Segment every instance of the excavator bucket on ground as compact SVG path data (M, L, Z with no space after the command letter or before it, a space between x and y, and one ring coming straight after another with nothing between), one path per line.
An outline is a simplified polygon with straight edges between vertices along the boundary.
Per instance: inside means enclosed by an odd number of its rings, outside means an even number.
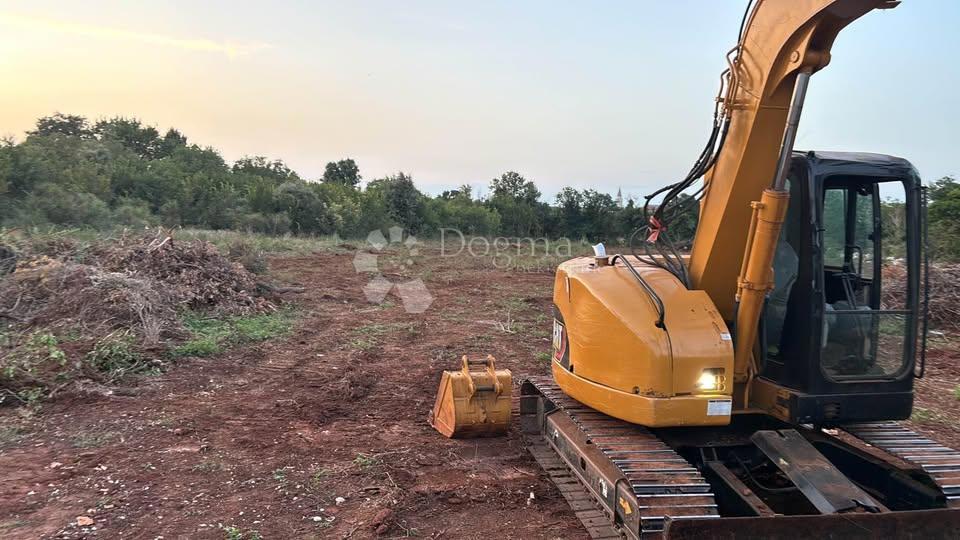
M500 435L506 432L509 426L511 409L512 374L508 369L496 370L494 357L489 355L485 359L469 360L467 356L462 357L462 368L458 371L443 371L435 405L429 417L429 423L442 434L451 438L483 437ZM482 370L472 372L471 368L481 368Z

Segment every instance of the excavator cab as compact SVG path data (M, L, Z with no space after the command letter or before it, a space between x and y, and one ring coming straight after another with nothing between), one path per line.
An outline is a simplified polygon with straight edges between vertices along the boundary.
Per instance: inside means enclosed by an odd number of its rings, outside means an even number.
M922 320L920 297L922 206L919 175L907 160L877 154L808 152L794 154L787 182L791 197L774 258L774 286L764 307L757 356L762 359L756 403L787 422L826 425L848 422L908 418L911 412L914 371L917 367L919 326Z

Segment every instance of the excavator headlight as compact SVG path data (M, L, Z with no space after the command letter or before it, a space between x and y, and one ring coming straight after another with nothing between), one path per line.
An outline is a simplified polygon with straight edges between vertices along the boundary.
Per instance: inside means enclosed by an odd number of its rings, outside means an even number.
M700 390L707 391L715 391L721 389L722 381L722 374L719 370L709 369L703 371L698 379L697 386Z

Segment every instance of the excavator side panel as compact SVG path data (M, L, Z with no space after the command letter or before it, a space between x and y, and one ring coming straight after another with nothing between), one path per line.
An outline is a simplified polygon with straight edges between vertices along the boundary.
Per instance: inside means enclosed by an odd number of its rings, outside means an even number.
M705 292L687 290L669 272L644 264L631 256L612 265L597 267L591 258L571 259L558 267L554 291L556 311L553 374L560 387L578 401L612 416L649 427L669 426L724 425L730 422L733 354L731 337L724 322ZM624 264L630 263L664 304L663 323L658 327L659 313L655 302Z

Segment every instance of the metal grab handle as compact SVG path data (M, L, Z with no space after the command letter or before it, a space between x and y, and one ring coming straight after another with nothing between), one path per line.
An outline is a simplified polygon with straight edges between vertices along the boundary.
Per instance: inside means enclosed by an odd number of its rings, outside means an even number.
M502 386L496 375L495 358L491 355L487 355L486 359L473 360L469 360L466 354L462 356L462 371L466 377L469 390L471 397L478 391L493 391L499 396L502 392ZM492 381L492 385L477 386L474 382L470 370L470 365L482 365L486 367L486 372Z
M930 277L929 242L927 213L928 193L926 186L920 186L921 212L921 226L923 257L923 286L922 290L923 300L923 304L921 318L921 337L919 371L915 371L914 376L918 379L923 378L925 372L926 354L929 325Z

